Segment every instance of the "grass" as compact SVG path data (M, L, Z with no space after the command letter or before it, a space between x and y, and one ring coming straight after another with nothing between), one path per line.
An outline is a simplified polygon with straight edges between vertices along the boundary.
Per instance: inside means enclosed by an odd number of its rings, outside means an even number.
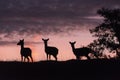
M83 61L77 60L59 61L58 62L54 61L43 61L31 63L17 62L16 61L10 62L0 62L0 80L66 80L77 80L75 79L82 80L88 79L91 80L104 80L104 79L108 80L112 80L119 79L120 77L120 60L113 59L107 60L109 59L105 59L99 60L94 59L92 60L81 60Z

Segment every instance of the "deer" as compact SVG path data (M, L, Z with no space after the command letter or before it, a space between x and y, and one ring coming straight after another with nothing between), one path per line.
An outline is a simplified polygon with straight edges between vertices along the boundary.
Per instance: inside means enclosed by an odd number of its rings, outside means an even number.
M26 58L27 59L29 63L29 56L32 62L33 62L32 54L32 50L29 48L25 48L24 45L24 40L25 39L21 40L16 44L21 46L20 55L21 53L21 60L23 63L23 57L24 59L24 63Z
M89 61L90 59L90 58L88 54L90 53L94 54L94 55L97 59L98 57L96 54L96 52L91 49L87 47L75 48L75 45L76 41L72 42L69 42L72 48L72 50L74 54L75 55L77 60L80 60L78 59L82 56L86 56Z
M47 58L47 60L52 60L51 59L51 54L55 59L57 62L58 49L56 47L48 46L48 42L49 38L47 39L43 39L42 37L43 43L44 41L44 45L45 49L44 47ZM48 59L48 58L49 58L50 59Z

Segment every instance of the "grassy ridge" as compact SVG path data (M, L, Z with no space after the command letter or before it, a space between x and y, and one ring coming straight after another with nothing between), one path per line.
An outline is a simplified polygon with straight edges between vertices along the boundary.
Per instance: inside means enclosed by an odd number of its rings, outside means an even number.
M53 61L44 61L32 63L13 62L0 62L0 80L66 80L64 79L71 80L81 79L98 80L105 80L103 79L109 80L107 79L112 80L119 79L120 77L120 60L111 59L111 60L104 59L102 60L88 60L78 61L74 60L64 61L57 61L59 62Z

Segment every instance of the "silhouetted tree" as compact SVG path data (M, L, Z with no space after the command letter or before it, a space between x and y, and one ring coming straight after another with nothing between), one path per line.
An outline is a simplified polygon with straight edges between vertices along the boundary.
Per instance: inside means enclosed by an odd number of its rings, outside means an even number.
M93 42L88 46L93 47L95 48L96 47L99 51L100 54L101 50L103 51L105 48L109 50L109 51L116 50L117 54L119 55L118 49L120 46L119 47L120 41L120 9L111 9L101 8L103 9L99 9L97 12L97 14L98 14L103 17L104 17L103 23L102 23L98 26L93 29L90 30L90 31L93 35L94 36L99 38Z
M95 51L96 51L96 55L101 56L102 56L102 54L105 48L104 49L104 45L101 45L98 40L94 40L92 44L91 42L88 46L90 48Z

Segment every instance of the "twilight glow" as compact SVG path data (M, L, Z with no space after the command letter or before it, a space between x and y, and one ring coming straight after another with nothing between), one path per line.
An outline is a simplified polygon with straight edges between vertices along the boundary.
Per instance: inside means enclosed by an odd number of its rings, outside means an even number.
M25 47L29 47L31 48L33 53L32 54L35 61L44 60L46 60L46 55L44 51L44 45L42 40L40 39L44 38L48 38L50 39L48 43L48 45L57 47L59 49L58 60L63 60L74 59L75 57L72 52L72 50L70 46L69 41L75 41L77 42L75 46L78 47L85 46L87 45L94 40L94 39L90 33L89 34L89 29L96 27L99 23L101 23L102 18L96 14L96 11L102 7L109 8L120 8L120 4L119 6L120 1L118 0L107 0L91 0L93 1L87 0L23 0L0 0L0 60L3 61L11 61L15 60L20 61L20 46L16 45L19 40L24 38L25 40Z

